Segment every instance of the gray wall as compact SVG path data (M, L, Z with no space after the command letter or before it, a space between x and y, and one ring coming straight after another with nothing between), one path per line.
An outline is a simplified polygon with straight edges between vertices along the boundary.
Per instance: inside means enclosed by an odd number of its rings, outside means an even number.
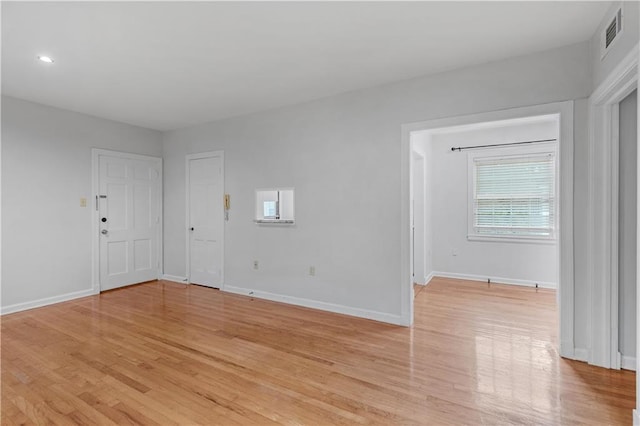
M622 355L628 357L635 357L636 351L636 263L637 243L636 232L637 226L637 91L634 91L621 102L619 110L620 126L620 145L619 156L620 160L619 175L619 315L619 349Z
M587 98L593 78L590 72L588 42L536 54L345 94L303 104L165 133L164 138L165 179L165 273L185 277L185 154L219 149L225 151L226 190L232 197L231 217L225 228L225 276L227 285L398 316L400 312L400 126L404 123L560 101ZM296 226L287 228L263 228L253 224L254 189L272 187L296 187ZM578 151L586 148L586 125L586 104L582 100L576 104L576 148L578 157L587 155ZM576 328L587 327L588 305L576 308ZM587 231L584 215L578 210L575 218L576 236ZM575 182L576 193L587 192L586 179ZM576 292L589 293L583 281L576 281ZM305 275L309 265L316 265L316 278ZM253 259L259 260L264 269L252 271ZM586 269L585 262L575 267ZM575 344L587 345L587 340Z
M91 267L91 211L93 207L91 188L91 147L158 156L162 155L161 136L158 132L3 96L2 101L2 244L2 310L6 311L42 299L63 297L92 289ZM80 207L80 198L87 198L87 207Z

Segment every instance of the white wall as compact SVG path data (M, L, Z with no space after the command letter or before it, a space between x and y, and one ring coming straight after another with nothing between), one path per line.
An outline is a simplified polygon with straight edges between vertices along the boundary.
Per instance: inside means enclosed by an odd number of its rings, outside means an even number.
M231 194L233 202L226 228L225 276L227 285L326 303L325 308L347 307L358 315L374 312L376 318L395 321L401 316L400 285L401 266L400 261L400 126L404 123L587 97L590 91L591 80L587 42L537 54L345 94L303 104L170 132L164 133L165 183L165 273L177 276L185 276L184 199L184 158L186 154L221 149L225 151L226 192ZM296 226L283 228L256 227L252 222L254 189L274 186L296 187ZM576 232L586 232L586 224L580 212L576 215ZM309 277L306 273L310 265L316 266L316 277ZM586 182L576 182L576 191L586 191ZM261 269L255 272L251 266L254 259L260 260ZM578 327L586 327L586 316L575 320ZM586 127L585 120L576 122L576 126Z
M620 128L620 136L619 157L620 161L619 174L619 309L619 350L624 357L635 357L636 351L636 275L637 240L636 236L637 228L637 142L637 90L621 101L619 110Z
M640 35L640 3L636 1L623 1L614 3L605 15L594 35L590 41L590 61L593 77L592 89L595 89L611 72L620 62L638 43ZM608 50L606 56L602 57L601 42L602 33L610 23L615 13L622 6L623 14L623 22L622 26L623 30L616 38Z
M91 292L91 243L93 196L91 192L91 147L158 156L162 154L161 133L154 131L2 96L2 247L2 311L6 312L27 307L41 302L54 301ZM87 198L87 207L80 207L80 198Z
M494 282L532 284L537 283L545 287L555 288L557 284L558 268L558 258L557 243L551 244L516 242L468 241L468 156L474 154L490 156L503 154L505 148L488 148L470 151L452 152L450 148L558 138L558 121L548 121L542 122L500 126L432 134L430 147L432 174L436 177L426 189L433 197L431 216L433 232L433 267L435 275L466 275L481 279L489 278ZM535 145L524 145L517 148L509 147L510 155L530 149Z

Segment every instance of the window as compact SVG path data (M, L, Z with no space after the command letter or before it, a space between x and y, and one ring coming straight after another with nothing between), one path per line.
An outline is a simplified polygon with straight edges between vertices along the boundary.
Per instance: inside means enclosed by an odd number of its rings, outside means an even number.
M290 224L294 224L294 192L293 188L273 188L271 189L264 189L256 190L256 205L255 209L256 215L255 222L261 224L265 223Z
M278 206L278 201L264 201L263 204L263 215L265 219L279 219Z
M556 201L555 197L556 189L555 179L556 173L555 154L550 152L502 157L470 157L470 170L472 178L470 206L470 224L469 239L498 238L512 238L551 240L555 240Z

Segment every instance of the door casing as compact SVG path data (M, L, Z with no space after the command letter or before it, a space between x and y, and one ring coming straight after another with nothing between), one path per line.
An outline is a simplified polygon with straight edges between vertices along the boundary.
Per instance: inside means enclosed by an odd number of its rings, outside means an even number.
M619 103L630 93L638 87L638 46L636 46L595 90L589 98L589 201L588 216L590 233L589 238L589 254L591 301L589 320L591 343L586 361L593 365L616 369L620 368L620 355L618 351L618 334L619 330L618 317L618 256L618 206L619 128L618 113ZM640 298L636 304L640 305Z

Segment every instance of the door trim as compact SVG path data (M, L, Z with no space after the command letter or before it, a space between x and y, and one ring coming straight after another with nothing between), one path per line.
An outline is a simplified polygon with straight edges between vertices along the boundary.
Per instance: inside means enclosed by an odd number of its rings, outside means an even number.
M92 195L91 206L92 212L91 216L92 242L92 290L93 294L100 294L100 257L99 246L100 242L99 237L100 228L99 221L99 215L96 197L99 195L99 160L100 156L106 156L137 160L153 161L158 163L159 167L159 183L160 187L159 196L159 218L160 222L158 228L158 260L159 264L157 276L159 280L163 275L163 248L164 244L163 237L163 161L161 157L157 157L102 149L92 148Z
M225 180L224 151L218 150L186 155L185 160L185 198L186 202L185 207L185 269L186 283L191 285L191 280L190 259L191 255L190 236L190 174L190 160L219 157L221 161L222 193L225 194ZM223 217L221 225L221 243L222 247L221 278L220 290L224 291L225 281L224 267L225 263L225 222Z
M592 94L589 99L589 203L588 216L590 232L589 236L590 282L591 295L590 308L590 326L591 346L588 358L590 364L607 368L620 369L620 361L618 350L618 230L618 171L619 163L618 104L638 86L638 48L637 44Z
M411 234L412 246L411 250L412 256L412 279L414 283L426 285L426 256L425 217L426 201L425 176L426 170L425 155L417 151L414 151L412 146L412 173L411 177L412 181L411 205L412 211L411 216L412 236ZM416 261L415 251L416 245L416 235L415 230L416 226L415 207L416 197L413 167L417 162L421 162L421 167L423 172L422 177L422 193L417 196L421 198L422 206L422 224L420 228L423 232L418 241L423 246L419 252L422 253L422 259L419 259L418 265L422 273L417 277L415 273Z

